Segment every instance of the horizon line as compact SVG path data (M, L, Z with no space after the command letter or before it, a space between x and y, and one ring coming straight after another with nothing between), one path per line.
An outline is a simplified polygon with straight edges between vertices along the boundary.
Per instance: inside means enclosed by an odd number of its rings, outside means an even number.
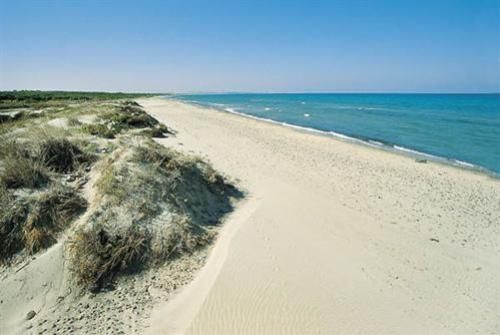
M221 94L420 94L425 95L454 94L458 95L463 94L472 94L495 95L500 94L500 92L483 92L451 91L432 92L420 91L361 91L363 92L355 91L278 91L187 91L169 92L147 91L131 91L109 90L83 90L49 89L48 90L42 89L12 89L8 90L0 90L1 93L6 92L22 91L47 92L66 92L71 93L71 92L94 93L116 93L139 94L175 95L200 94L200 95Z

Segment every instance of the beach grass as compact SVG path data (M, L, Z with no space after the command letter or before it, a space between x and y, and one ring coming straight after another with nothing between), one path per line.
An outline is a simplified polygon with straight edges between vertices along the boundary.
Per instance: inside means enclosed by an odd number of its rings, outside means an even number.
M72 276L80 288L96 292L112 288L120 277L161 265L180 256L192 253L210 243L216 235L216 226L224 215L231 210L233 199L242 197L241 193L221 175L200 158L185 155L159 145L152 138L174 136L174 131L145 112L141 105L129 99L135 97L130 95L31 92L25 91L12 94L0 93L0 105L5 108L25 108L18 114L11 114L0 123L0 135L4 140L0 146L0 245L0 262L5 265L38 253L60 241L63 233L67 238L67 254ZM82 217L77 227L75 220Z
M95 183L99 199L98 207L89 220L89 225L81 228L70 238L70 258L73 271L79 284L93 292L113 287L114 280L121 275L133 273L149 267L156 266L207 245L215 237L214 225L218 223L223 215L232 209L231 199L242 195L209 165L196 157L190 157L168 149L145 137L138 141L136 137L121 137L123 142L114 153L101 162L99 176ZM127 241L132 236L135 242Z

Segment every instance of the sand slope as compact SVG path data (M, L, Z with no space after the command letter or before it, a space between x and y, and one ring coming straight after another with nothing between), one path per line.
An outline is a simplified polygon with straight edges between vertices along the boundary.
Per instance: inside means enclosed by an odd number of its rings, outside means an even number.
M247 190L249 197L227 222L226 228L233 231L221 235L206 266L194 281L173 300L161 306L152 314L150 330L154 333L225 334L262 334L369 333L373 334L472 333L500 333L500 291L497 284L500 278L500 182L479 174L433 163L420 164L411 158L255 120L171 101L149 99L140 101L152 115L179 131L176 138L161 140L163 144L206 156L218 170L240 179L240 185Z

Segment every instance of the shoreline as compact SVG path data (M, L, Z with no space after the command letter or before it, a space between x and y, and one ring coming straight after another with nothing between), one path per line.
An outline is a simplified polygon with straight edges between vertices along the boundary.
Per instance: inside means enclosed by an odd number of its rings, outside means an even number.
M361 136L348 135L333 131L327 131L314 128L297 125L256 116L236 111L230 108L225 108L221 106L207 105L194 101L179 99L174 96L159 96L160 99L173 100L183 103L203 108L212 109L219 112L227 113L259 121L277 125L300 131L319 135L350 143L352 143L393 153L415 159L423 159L447 166L451 166L459 169L481 174L500 181L500 173L488 169L476 164L459 160L457 159L444 157L401 146L394 143L384 143L379 140L360 137Z
M249 196L243 207L244 219L239 206L228 218L223 229L236 229L233 235L216 241L210 257L217 260L218 268L210 260L192 282L170 301L155 309L148 328L156 333L217 334L254 333L450 333L494 332L499 326L493 317L500 312L499 297L494 285L500 273L495 265L499 255L497 237L500 233L496 223L500 218L500 185L497 179L444 164L419 164L413 159L391 152L315 134L228 113L223 113L170 99L154 98L139 101L151 115L172 125L178 132L176 138L158 139L159 143L183 152L194 153L210 161L216 169L236 180ZM205 282L201 291L195 288ZM216 252L226 247L228 252Z

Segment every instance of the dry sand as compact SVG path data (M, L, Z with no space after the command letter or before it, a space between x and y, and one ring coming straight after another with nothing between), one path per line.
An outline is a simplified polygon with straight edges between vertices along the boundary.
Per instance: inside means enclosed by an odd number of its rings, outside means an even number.
M174 298L155 309L149 322L150 333L225 334L337 334L394 334L500 333L500 182L485 175L435 163L419 164L412 158L248 118L177 102L154 98L140 101L151 114L178 131L177 137L159 141L165 145L204 156L219 170L238 180L249 196L228 220L205 266L193 281Z

